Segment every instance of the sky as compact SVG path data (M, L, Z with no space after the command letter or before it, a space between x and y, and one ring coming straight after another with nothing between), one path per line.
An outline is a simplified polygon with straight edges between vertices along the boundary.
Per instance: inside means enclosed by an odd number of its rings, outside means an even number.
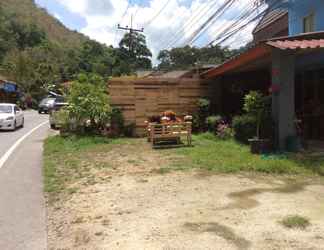
M131 17L133 17L133 28L139 29L144 28L144 33L146 37L148 46L152 50L155 59L160 50L188 44L192 35L198 28L202 24L223 4L225 0L120 0L35 0L38 5L47 9L49 13L61 21L64 25L73 30L76 30L102 43L116 47L125 32L117 29L117 25L127 26L131 26ZM192 45L200 47L205 46L217 36L222 33L223 29L235 21L246 7L251 7L253 0L236 0L230 9L216 19L215 23L200 37ZM240 47L248 42L252 39L251 33L256 23L251 23L243 30L223 44L234 48Z

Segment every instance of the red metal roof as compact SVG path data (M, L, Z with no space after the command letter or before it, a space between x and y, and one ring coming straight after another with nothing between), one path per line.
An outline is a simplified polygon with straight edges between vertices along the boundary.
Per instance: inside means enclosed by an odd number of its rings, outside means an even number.
M292 41L286 40L270 41L266 43L266 44L279 49L283 50L290 49L288 50L305 49L309 49L324 48L324 39L315 40L313 39L311 40L294 40Z
M224 73L232 70L238 67L251 62L268 55L268 56L271 55L271 51L270 47L263 44L260 45L252 48L236 57L235 57L221 65L205 72L201 75L204 77L209 78L215 77Z
M270 56L272 52L271 47L277 48L282 50L313 49L324 48L324 32L313 32L311 33L306 33L294 36L290 36L274 38L267 40L261 42L248 50L217 67L202 73L201 76L205 78L213 78L234 70L238 68L253 62L257 59Z

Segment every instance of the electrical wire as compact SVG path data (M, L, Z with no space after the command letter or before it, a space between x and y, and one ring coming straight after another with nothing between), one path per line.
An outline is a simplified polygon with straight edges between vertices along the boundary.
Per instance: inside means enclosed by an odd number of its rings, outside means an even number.
M215 39L214 39L205 46L204 47L210 46L211 45L216 41L217 41L220 36L225 35L232 29L236 27L245 20L251 16L254 12L258 12L259 11L258 9L256 10L255 11L254 6L253 2L251 7L251 3L250 3L246 5L241 15L237 16L236 21L235 21L228 26L224 27L221 31L219 31Z
M218 19L221 16L233 5L236 0L227 0L207 21L196 30L188 40L186 43L191 45L201 37L205 32L205 31L209 29L211 25L215 23Z
M217 46L218 44L218 46L226 41L230 38L237 34L239 32L245 29L248 25L265 15L268 11L274 7L279 7L283 5L283 4L278 5L280 6L274 6L278 3L280 3L280 0L277 0L275 4L270 6L264 10L256 16L250 20L246 23L244 24L232 31L215 44Z
M163 6L153 18L144 25L145 27L146 25L146 28L152 24L160 15L166 8L171 2L173 0L167 0L167 1Z
M193 26L194 22L198 20L196 19L200 19L204 17L202 16L209 16L209 12L211 12L215 6L217 4L213 3L216 1L211 1L205 5L201 5L195 15L191 15L187 21L185 23L184 21L179 25L183 25L181 29L180 29L175 33L174 33L172 38L165 41L161 47L162 48L169 48L183 39L183 34L185 31L187 29Z

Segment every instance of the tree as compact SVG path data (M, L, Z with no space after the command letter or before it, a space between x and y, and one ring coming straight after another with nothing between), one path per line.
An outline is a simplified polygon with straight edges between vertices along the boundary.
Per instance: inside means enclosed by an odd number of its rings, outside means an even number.
M160 69L166 70L170 70L172 67L171 52L167 50L161 50L159 54L157 59L160 61L159 68Z
M68 94L68 101L69 105L68 108L70 119L75 120L81 127L85 127L86 121L90 121L93 131L98 131L105 126L110 119L111 115L111 108L109 102L109 97L107 91L107 87L105 82L103 78L97 75L93 74L88 75L84 74L79 74L77 81L74 81Z
M158 68L162 70L167 70L186 69L194 67L197 64L220 64L238 53L243 50L231 50L226 47L223 48L219 46L213 46L201 48L186 46L185 47L175 48L168 50L163 50L159 52L158 59L160 62Z
M13 30L11 28L11 21L12 21L10 16L6 14L0 6L0 64L8 51L16 46L16 42Z
M126 33L124 37L122 39L119 44L119 55L120 59L126 61L130 66L132 70L145 69L150 69L152 68L152 64L151 60L152 54L150 50L148 48L146 43L146 39L144 35L137 32L129 32L131 33Z
M60 68L61 63L60 48L48 43L45 43L41 46L32 48L28 48L22 51L15 49L10 51L6 56L3 63L3 67L6 74L19 84L20 88L22 88L26 94L29 94L39 100L47 91L49 86L51 85L60 83L61 79Z

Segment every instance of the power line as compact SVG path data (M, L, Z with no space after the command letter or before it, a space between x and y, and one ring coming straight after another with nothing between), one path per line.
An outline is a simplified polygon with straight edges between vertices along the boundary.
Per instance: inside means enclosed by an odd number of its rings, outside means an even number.
M120 23L121 23L127 14L128 11L131 5L132 1L133 0L127 1L128 3L125 11L124 12L124 13L121 18Z
M274 4L270 6L253 18L246 23L242 25L234 30L230 32L218 42L217 43L216 45L219 45L235 35L239 32L246 28L247 26L258 19L266 14L270 9L274 7L279 7L284 5L282 4L278 5L280 6L276 6L277 3L280 3L280 0L277 0ZM214 40L217 41L217 40L218 39Z
M211 17L194 32L190 38L187 43L190 44L191 44L198 40L202 35L205 31L209 29L211 25L215 23L217 19L225 13L233 4L236 0L227 0Z
M128 10L129 10L131 3L132 0L128 1L127 0L127 5L125 10L121 18L120 22L118 23L121 23L127 14ZM121 24L118 24L117 29L116 27L116 31L114 37L114 44L116 43L117 39L118 29L119 31L118 26Z
M251 9L251 3L247 4L243 10L243 13L238 16L237 15L236 21L235 21L228 26L222 29L218 34L215 39L214 39L205 46L211 45L216 41L217 41L220 36L225 35L233 28L234 28L242 22L248 18L254 13L252 12L259 11L254 9L254 5L253 4Z
M190 16L187 21L183 20L180 24L180 25L184 24L182 28L175 33L174 33L172 38L167 40L163 40L161 48L168 48L176 42L177 42L182 35L182 34L188 27L192 26L197 19L201 18L204 16L208 16L208 13L212 11L215 6L219 6L217 5L219 4L215 3L215 0L212 0L205 5L201 5L197 11L196 14Z
M170 3L172 0L167 0L167 2L165 4L159 11L150 21L145 24L146 27L150 26L153 22L153 20L154 22L156 18L157 19L160 15L166 8Z
M123 30L129 31L130 37L130 44L129 49L131 53L133 50L133 38L134 38L132 34L136 32L138 33L142 33L144 32L144 28L140 29L134 29L133 26L133 16L131 16L131 25L129 28L128 26L122 27L119 23L118 25L118 29Z

